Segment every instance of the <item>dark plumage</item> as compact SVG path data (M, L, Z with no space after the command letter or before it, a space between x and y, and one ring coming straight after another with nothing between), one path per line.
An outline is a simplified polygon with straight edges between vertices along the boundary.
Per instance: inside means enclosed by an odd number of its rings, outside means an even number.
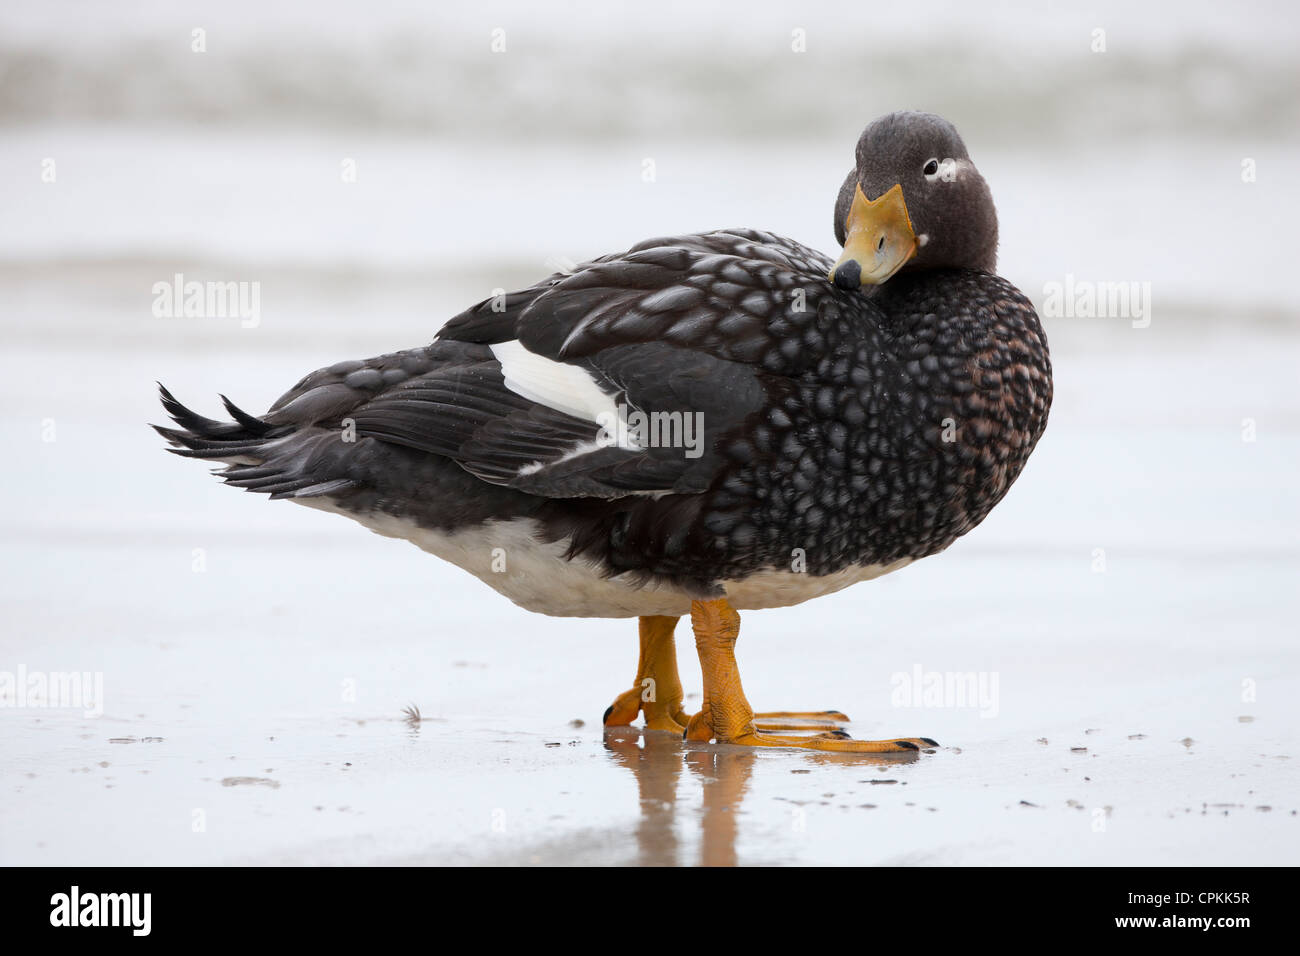
M600 599L529 601L502 575L447 555L521 603L553 614L683 613L691 599L733 594L732 583L766 570L789 571L798 548L811 578L932 555L978 524L1015 481L1045 426L1053 388L1046 340L1029 300L993 272L998 228L989 192L951 124L927 114L903 113L873 122L858 142L856 162L836 202L836 235L842 244L857 189L870 201L898 182L918 241L914 254L881 285L857 287L860 258L830 281L832 262L820 253L770 233L742 229L651 240L471 308L447 322L431 345L322 369L307 376L258 418L226 405L235 422L219 423L197 416L163 391L164 405L180 427L158 429L183 455L229 461L223 477L232 485L360 516L390 535L397 526L460 535L489 523L526 519L529 533L599 577L662 595L662 607L601 605ZM590 411L601 395L626 411L702 416L703 434L694 458L681 447L592 447L602 434ZM542 390L553 374L565 380L562 399ZM925 169L933 158L953 179Z

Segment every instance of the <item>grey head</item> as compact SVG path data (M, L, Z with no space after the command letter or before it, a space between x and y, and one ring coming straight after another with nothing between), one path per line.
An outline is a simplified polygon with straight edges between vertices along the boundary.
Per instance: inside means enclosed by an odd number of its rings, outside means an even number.
M902 269L964 268L995 272L998 235L997 217L989 187L975 166L954 125L932 113L903 111L884 115L868 125L857 142L855 163L839 192L835 207L834 234L845 250L829 276L836 285L850 289L883 283Z

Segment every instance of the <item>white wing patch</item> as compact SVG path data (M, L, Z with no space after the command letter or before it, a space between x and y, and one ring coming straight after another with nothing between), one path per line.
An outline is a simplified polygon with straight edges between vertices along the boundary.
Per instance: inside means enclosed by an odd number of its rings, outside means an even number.
M614 444L624 449L640 449L628 430L624 413L612 396L603 391L589 373L577 366L555 361L527 350L517 339L489 346L501 366L505 384L508 389L521 397L601 427L607 440L577 445L561 459L566 460ZM526 468L521 474L541 469L541 463Z
M489 346L501 365L506 387L522 397L578 418L596 422L601 415L618 412L614 399L599 387L588 373L579 367L554 361L529 351L515 340Z

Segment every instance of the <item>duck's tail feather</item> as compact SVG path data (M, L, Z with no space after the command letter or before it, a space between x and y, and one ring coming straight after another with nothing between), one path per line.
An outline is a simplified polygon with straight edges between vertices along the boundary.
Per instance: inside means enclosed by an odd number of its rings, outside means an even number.
M222 422L201 416L179 402L165 387L159 384L161 402L178 427L151 426L173 446L168 451L186 457L223 462L227 466L214 472L232 486L269 494L272 499L315 497L340 493L356 486L356 482L345 473L348 446L337 429L271 423L245 412L221 395L222 402L234 421Z

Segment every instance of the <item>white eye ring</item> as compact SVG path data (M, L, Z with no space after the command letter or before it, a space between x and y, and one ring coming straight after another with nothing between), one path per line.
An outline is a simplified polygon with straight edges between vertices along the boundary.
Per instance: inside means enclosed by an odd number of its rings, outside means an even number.
M924 164L922 172L927 180L932 180L937 177L942 167L938 158L931 158Z

